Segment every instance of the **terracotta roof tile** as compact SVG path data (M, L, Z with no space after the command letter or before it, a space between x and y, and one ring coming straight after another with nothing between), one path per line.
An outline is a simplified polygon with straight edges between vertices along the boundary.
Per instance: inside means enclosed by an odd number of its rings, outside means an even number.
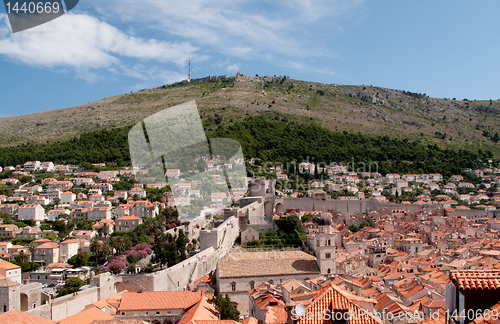
M91 307L80 312L74 315L64 319L58 322L58 324L89 324L94 321L103 320L110 320L114 318L114 316L106 313L103 311L95 307Z
M500 321L497 316L492 316L495 314L499 314L500 312L500 303L496 304L490 308L490 312L489 313L490 315L488 321L484 318L489 316L481 316L470 323L479 324L498 324ZM482 313L487 315L487 312Z
M178 308L186 309L199 302L203 292L179 291L157 291L155 292L150 292L134 293L132 292L124 293L119 307L119 311L134 310L142 310L171 309Z
M313 314L322 313L325 309L329 309L333 311L338 311L347 312L350 314L360 314L361 307L354 303L353 298L365 302L374 302L374 301L366 298L360 297L344 291L340 288L331 284L323 293L316 296L313 300L306 308L306 314ZM380 324L380 321L368 314L363 316L355 316L349 320L349 323L354 324ZM297 320L297 324L308 324L325 323L329 322L324 318L312 316L313 318L306 316Z
M0 324L16 324L20 323L27 324L55 324L56 322L51 320L40 317L16 310L11 311L7 312L0 315Z
M203 296L200 301L185 313L178 324L190 324L197 323L199 319L203 321L206 320L218 320L219 313L216 309L215 306L207 301L207 297Z
M453 271L453 269L450 273L450 278L456 285L457 283L459 289L466 290L496 290L500 289L500 270L463 270Z
M266 313L264 323L269 324L282 324L287 323L288 314L287 313L283 304L279 306L272 306L268 307Z
M0 269L9 270L20 268L20 266L14 264L4 260L0 260Z

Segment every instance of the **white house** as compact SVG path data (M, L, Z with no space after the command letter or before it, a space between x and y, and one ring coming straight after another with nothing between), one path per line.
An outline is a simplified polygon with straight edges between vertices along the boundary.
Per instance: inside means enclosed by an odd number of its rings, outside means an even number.
M105 201L105 197L99 194L94 194L90 196L90 201L91 201L95 204L96 202Z
M47 212L47 220L53 221L57 220L60 215L68 215L70 214L70 210L66 209L54 209Z
M40 166L40 169L44 170L48 172L50 172L54 171L54 167L55 169L54 163L49 161L50 162L42 162Z
M87 219L90 220L96 220L111 219L111 208L109 207L90 207L87 213Z
M139 187L135 187L128 191L128 195L131 197L134 197L136 195L140 198L145 198L146 196L146 191L143 189Z
M35 171L39 169L41 165L41 162L39 161L29 161L25 163L23 167L25 171L27 171L31 172Z
M36 195L32 196L29 196L25 201L26 203L31 204L39 204L43 206L46 205L48 205L50 202L49 198Z
M18 220L44 220L46 219L45 212L44 208L41 205L37 204L24 204L18 208Z
M62 192L60 202L63 204L70 204L74 201L76 200L76 194L73 193L69 191L67 191L63 193Z
M474 184L465 182L460 182L458 186L458 188L475 188Z
M0 252L4 253L8 253L8 249L12 247L13 246L11 242L0 242Z
M61 242L59 245L59 262L64 263L66 263L72 256L76 255L83 246L84 242L86 242L85 240L77 239L72 239Z
M4 260L0 260L0 274L3 278L8 279L17 283L21 284L22 282L22 276L21 267L19 266Z

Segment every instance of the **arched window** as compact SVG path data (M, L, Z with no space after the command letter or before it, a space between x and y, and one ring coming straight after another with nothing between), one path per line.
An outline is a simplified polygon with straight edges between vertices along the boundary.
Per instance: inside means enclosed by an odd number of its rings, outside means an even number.
M331 269L328 269L327 272L329 275L331 273Z
M233 292L236 291L236 282L232 282L231 285L231 289Z
M255 283L256 282L252 281L250 283L250 288L252 291L255 287Z

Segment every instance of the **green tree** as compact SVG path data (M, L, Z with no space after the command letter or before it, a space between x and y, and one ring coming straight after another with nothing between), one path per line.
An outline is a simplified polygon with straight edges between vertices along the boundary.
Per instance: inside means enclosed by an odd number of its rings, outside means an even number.
M97 236L94 236L91 241L90 244L90 250L94 253L96 260L96 265L99 265L99 256L102 252L102 245Z
M22 272L30 272L35 271L41 266L39 265L41 264L37 263L24 262L21 266Z
M182 261L186 259L187 257L186 252L186 248L187 238L182 229L180 229L176 240L176 245L180 255L180 261Z
M104 260L107 260L113 253L113 249L110 243L106 241L102 243L102 248L101 253Z
M28 262L28 256L22 251L20 251L18 255L16 255L14 259L15 259L16 263L20 265L25 264L23 263Z
M355 225L353 224L349 226L349 230L354 233L355 233L360 229Z
M61 239L67 236L69 231L68 226L65 221L57 220L52 223L52 228L53 230L58 232Z
M90 257L89 253L87 252L78 252L77 254L68 259L67 263L74 266L75 267L87 266L88 265L88 261Z
M58 296L59 297L77 292L83 286L87 284L87 282L80 279L76 277L72 278L70 278L66 280L64 285L59 287L57 290Z
M137 242L140 243L152 243L153 241L148 235L144 234L140 235Z
M154 254L153 255L153 262L157 263L158 264L163 268L163 266L167 264L167 250L166 252L167 246L167 238L164 232L157 232L154 236L154 242L152 248Z
M32 268L34 267L34 258L35 252L37 249L38 245L36 243L32 242L30 242L27 246L28 249L31 254L31 258Z
M276 225L278 226L279 230L284 232L288 234L292 233L296 230L295 229L299 230L299 228L302 232L302 224L298 216L294 215L292 215L280 219L276 221Z
M240 312L237 309L237 308L232 305L229 296L226 294L225 298L221 295L216 296L211 299L208 300L208 302L214 304L216 308L219 312L221 317L221 320L228 320L239 321Z

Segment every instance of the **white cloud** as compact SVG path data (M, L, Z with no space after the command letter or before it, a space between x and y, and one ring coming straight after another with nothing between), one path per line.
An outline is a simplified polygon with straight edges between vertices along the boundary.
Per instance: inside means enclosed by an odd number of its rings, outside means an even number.
M70 13L39 27L35 30L29 30L13 34L9 32L5 13L0 15L0 55L4 55L13 61L33 66L46 68L67 67L73 68L79 76L87 76L86 79L91 79L95 77L94 69L110 68L117 68L122 71L127 70L124 60L131 59L149 60L181 66L185 65L189 56L193 56L197 49L187 42L170 42L129 36L112 25L85 14L74 14Z
M318 33L326 34L340 31L340 23L346 17L350 17L364 5L364 0L291 0L274 2L219 0L215 6L212 0L183 1L163 0L104 0L88 0L109 18L118 17L121 21L134 22L144 27L162 30L169 35L174 35L193 42L203 49L229 56L234 56L244 60L270 59L277 64L284 58L303 58L311 56L334 56L326 39L320 39Z
M231 73L235 73L238 72L239 68L239 65L237 64L233 64L228 67L227 67L226 71Z
M219 0L216 5L210 0L185 1L161 0L88 0L71 13L31 30L11 34L6 14L0 14L0 55L18 63L34 66L75 72L77 77L92 81L103 79L103 70L115 75L123 75L141 80L152 78L177 81L183 75L172 71L186 66L188 57L194 62L205 61L210 58L225 62L220 68L230 73L236 72L242 65L230 61L251 61L282 66L288 62L294 63L286 66L301 72L309 68L302 63L311 57L323 57L334 58L338 56L328 37L328 33L338 33L342 28L341 22L359 12L364 6L364 0L284 0L272 2L241 0ZM100 19L80 10L92 10ZM153 30L156 39L149 39L147 35ZM125 25L124 32L112 25Z

